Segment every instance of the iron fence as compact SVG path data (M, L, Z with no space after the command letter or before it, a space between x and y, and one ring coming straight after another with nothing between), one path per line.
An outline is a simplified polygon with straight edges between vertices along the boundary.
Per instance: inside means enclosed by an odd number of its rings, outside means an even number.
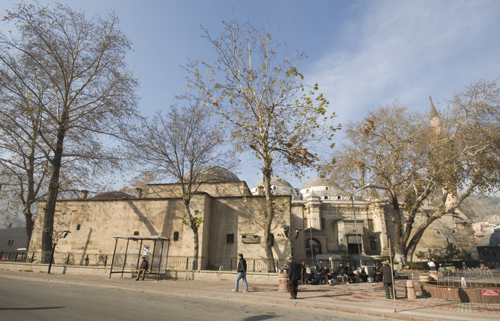
M18 261L22 262L26 261L26 259L27 253L25 252L13 251L15 252L7 251L0 251L0 260L8 261L12 261L16 262Z
M129 251L127 254L123 253L116 253L114 259L112 254L100 254L70 253L58 252L54 253L53 264L83 266L98 266L105 267L113 264L113 269L136 270L140 264L140 256L137 255L137 251ZM216 257L214 258L199 258L203 265L199 267L203 270L222 271L237 271L238 259L230 257ZM161 269L176 270L191 270L196 269L196 262L194 257L178 256L161 257ZM268 260L260 258L245 258L248 272L267 273L268 269L267 266ZM24 254L22 261L37 263L41 263L40 258L40 253L33 252L28 255ZM288 260L284 259L274 261L274 265L277 273L281 269L288 266ZM160 266L160 258L155 256L153 260L149 259L150 269L157 270Z

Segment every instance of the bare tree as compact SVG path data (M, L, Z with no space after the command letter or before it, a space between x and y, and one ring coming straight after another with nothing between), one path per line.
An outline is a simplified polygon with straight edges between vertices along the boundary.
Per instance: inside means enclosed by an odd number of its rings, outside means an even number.
M206 108L194 104L179 108L171 107L165 116L160 111L150 120L143 120L142 126L136 127L128 133L128 145L132 154L137 158L145 177L159 177L163 176L171 179L180 184L181 192L179 196L183 199L185 211L183 223L190 227L194 235L194 256L196 260L194 269L197 269L199 254L199 245L198 230L203 221L198 215L199 209L192 209L191 202L199 188L204 183L218 181L217 175L220 167L232 167L232 154L224 150L224 144L223 133L217 125L211 119L211 115Z
M440 117L431 101L431 116L416 112L411 112L397 103L373 111L362 121L348 123L346 131L347 143L337 152L336 163L332 168L332 177L347 188L359 188L370 182L372 188L383 192L390 200L393 207L394 239L396 258L402 262L410 261L420 239L428 226L438 219L459 209L461 203L474 191L485 193L490 192L499 185L500 166L499 157L498 115L500 111L498 107L499 89L497 82L487 82L481 81L456 94ZM435 204L435 209L431 211L422 211L422 204L434 194L443 195ZM418 213L425 216L423 222L416 225L415 220Z
M224 30L219 38L212 38L206 29L204 37L213 45L217 55L216 61L211 64L204 62L192 62L187 65L189 86L195 89L201 95L203 103L219 114L230 128L232 137L239 151L251 151L262 165L262 170L266 203L264 238L266 243L265 250L269 271L274 271L272 223L274 216L274 200L270 186L271 176L278 166L290 166L294 174L300 175L305 168L313 165L319 158L308 150L323 139L330 140L338 127L331 126L329 122L334 116L327 113L328 102L322 95L317 93L318 86L309 87L302 84L303 76L294 65L306 57L305 52L297 52L291 57L281 56L279 41L266 30L255 28L248 24L240 24L234 19L229 22L223 22Z
M81 146L95 152L104 146L98 142L98 134L120 135L120 124L135 114L136 100L134 90L137 84L124 61L124 56L130 48L130 43L117 27L118 19L112 12L103 18L96 16L89 19L81 12L75 12L66 6L58 5L53 8L20 3L14 10L8 12L5 20L14 23L18 33L9 36L0 34L0 71L2 79L1 95L4 101L26 100L20 115L17 111L15 103L7 105L2 115L9 115L14 122L28 113L40 114L40 123L36 129L37 137L36 141L32 141L48 161L51 169L45 209L43 217L43 229L53 230L55 208L60 186L60 174L64 156L71 158L84 154L77 151ZM52 244L51 233L42 233L42 251L49 254ZM92 159L92 152L87 159ZM66 140L71 136L72 141Z

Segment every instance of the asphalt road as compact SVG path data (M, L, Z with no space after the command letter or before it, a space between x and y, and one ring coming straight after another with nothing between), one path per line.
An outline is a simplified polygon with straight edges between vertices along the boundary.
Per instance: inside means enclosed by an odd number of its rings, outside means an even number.
M6 279L0 278L0 321L47 320L118 320L122 321L131 320L137 321L164 320L243 320L247 321L270 320L304 321L317 320L344 320L349 321L359 320L360 316L352 314L343 314L329 311L268 304L189 296L150 292L56 283ZM364 316L363 320L381 320L376 318L368 318Z

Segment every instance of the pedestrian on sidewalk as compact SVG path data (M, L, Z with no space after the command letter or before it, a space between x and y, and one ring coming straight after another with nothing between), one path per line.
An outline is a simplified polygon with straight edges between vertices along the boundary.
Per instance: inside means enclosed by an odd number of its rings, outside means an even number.
M142 261L139 269L138 274L136 281L138 281L142 272L142 280L144 281L146 271L148 270L149 264L146 258L147 257L142 257Z
M238 260L237 272L238 272L235 283L235 287L233 290L234 292L238 292L239 284L239 280L243 278L244 288L244 292L248 292L248 285L246 277L247 268L247 264L245 259L243 258L243 254L238 254L239 262Z
M434 262L430 259L429 259L427 264L429 268L429 270L436 270L436 266Z
M289 257L288 279L288 287L291 297L290 299L295 299L297 298L298 286L298 282L300 278L300 265L293 261L294 260L293 256Z
M309 284L309 279L306 266L304 260L302 260L300 264L301 277L302 283L303 285L308 284Z
M395 292L393 288L394 286L394 280L392 270L387 261L384 261L381 269L381 273L383 277L383 281L384 287L386 294L386 299L393 299L393 292L395 296Z

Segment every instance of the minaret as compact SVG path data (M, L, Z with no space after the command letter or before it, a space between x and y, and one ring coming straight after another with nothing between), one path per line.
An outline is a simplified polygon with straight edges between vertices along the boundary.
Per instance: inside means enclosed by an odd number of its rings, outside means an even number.
M436 143L443 138L442 136L442 122L438 113L434 105L433 104L431 96L429 96L430 100L430 121L435 133L436 137ZM446 201L445 206L448 207L452 206L458 199L457 191L456 188L450 188ZM446 191L443 187L443 193L446 193ZM460 212L460 208L455 211Z
M433 104L431 96L429 96L430 100L430 120L431 124L434 129L436 135L440 135L442 131L442 123L438 113L434 105Z

